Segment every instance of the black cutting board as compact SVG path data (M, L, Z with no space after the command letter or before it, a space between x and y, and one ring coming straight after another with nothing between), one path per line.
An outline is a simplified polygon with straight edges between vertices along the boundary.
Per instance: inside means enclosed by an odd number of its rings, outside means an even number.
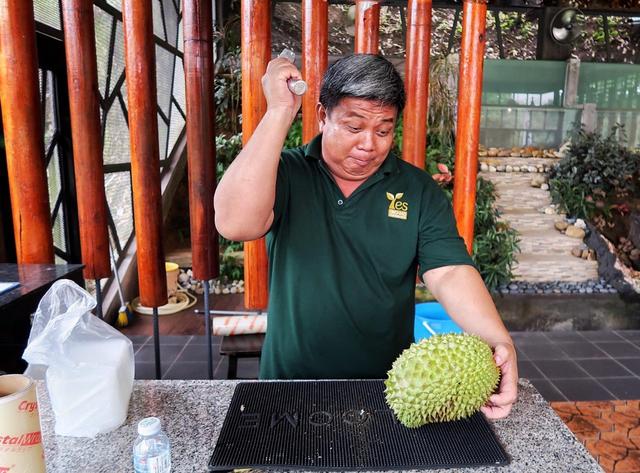
M209 464L209 471L226 471L239 468L320 470L383 470L424 469L505 465L510 461L483 415L478 413L468 419L452 422L429 424L417 429L409 429L400 424L385 402L383 380L365 380L361 381L306 381L241 383L237 385L220 434Z

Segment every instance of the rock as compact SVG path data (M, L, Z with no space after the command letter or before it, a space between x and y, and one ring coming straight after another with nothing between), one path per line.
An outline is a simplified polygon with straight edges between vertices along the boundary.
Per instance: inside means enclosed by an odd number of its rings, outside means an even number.
M586 288L586 293L590 294L593 293L593 288L589 287Z
M506 165L500 165L496 167L497 171L500 172L504 172L506 167L504 166Z
M499 151L497 156L500 157L510 157L511 153L510 151L502 150L500 151Z
M239 294L240 293L244 293L245 291L244 287L240 286L238 289Z
M640 260L640 249L636 248L635 248L630 252L629 257L632 261L635 261Z
M521 153L519 152L511 152L510 155L510 157L521 157Z
M587 249L585 249L581 251L581 258L586 260L587 259L589 254L589 250Z
M529 171L530 172L534 173L538 171L537 170L535 166L530 166L528 167Z
M582 254L582 248L580 247L573 247L571 250L571 254L576 257L581 258Z
M496 148L492 148L494 147L487 149L487 156L492 157L497 157L499 153L499 150Z
M514 283L510 284L509 283L508 289L512 291L516 291L518 289L518 285Z
M485 157L487 156L487 152L485 151L479 151L478 153L479 157Z
M225 287L226 288L222 289L222 294L228 294L230 293L230 289Z
M579 239L583 239L585 237L586 233L584 229L579 228L574 225L569 225L565 231L565 234L570 237Z
M640 248L640 211L636 210L632 211L629 217L629 232L628 236L630 241L633 243L636 248Z
M201 295L205 292L204 291L203 287L199 285L199 286L196 287L194 291L196 294Z
M485 172L489 171L489 165L483 162L480 166L480 170L483 172Z
M489 172L497 172L497 171L496 167L492 166L489 166Z
M566 221L560 220L554 222L554 225L556 229L562 232L566 230L569 225Z
M546 191L549 190L549 184L545 183L543 183L540 187L541 189Z
M548 215L552 215L556 214L556 212L554 208L550 207L545 207L547 208L544 208L543 212Z
M521 168L518 166L514 166L513 168L513 172L520 172Z
M543 183L544 185L546 177L542 176L539 176L535 175L531 180L530 185L533 187L540 188Z
M232 286L229 291L230 291L231 294L234 294L238 292L238 288L234 286Z
M511 165L507 165L505 168L505 171L508 172L513 172L513 167Z
M585 220L577 218L574 224L575 226L584 230L586 230L586 225Z

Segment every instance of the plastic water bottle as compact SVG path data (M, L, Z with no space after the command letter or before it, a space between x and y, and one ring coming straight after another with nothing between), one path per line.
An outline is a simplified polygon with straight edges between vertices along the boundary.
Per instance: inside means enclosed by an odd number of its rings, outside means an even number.
M171 469L170 442L167 436L162 432L160 419L156 417L149 417L142 420L138 423L138 436L134 444L133 453L134 473L169 473Z

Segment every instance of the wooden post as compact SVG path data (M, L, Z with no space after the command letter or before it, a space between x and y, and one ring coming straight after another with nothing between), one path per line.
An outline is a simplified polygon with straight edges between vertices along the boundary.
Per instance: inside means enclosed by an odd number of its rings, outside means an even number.
M461 45L458 93L458 118L456 134L455 167L453 206L459 232L465 241L468 250L471 254L473 243L478 157L484 53L486 37L485 30L487 5L485 0L465 0L463 8L463 27Z
M189 199L193 271L195 279L208 280L218 276L219 272L218 257L219 257L218 236L214 222L213 198L216 182L213 80L213 54L211 2L206 0L185 0L183 6L184 30L184 61L186 88L187 136L187 145L189 180Z
M420 168L425 168L425 157L427 133L429 74L430 44L432 9L432 0L409 0L406 45L405 81L406 87L406 105L403 116L403 127L402 156L404 160Z
M262 91L261 78L265 72L271 55L270 22L270 0L241 0L241 56L242 78L242 121L243 143L247 142L266 111L266 101ZM255 241L246 242L244 246L245 304L246 309L265 309L268 304L268 266L265 242L263 238Z
M319 100L320 89L323 76L327 68L328 56L328 0L302 0L302 76L308 84L308 90L302 97L302 139L305 144L320 132L316 114L316 106Z
M42 133L39 87L33 2L22 0L0 0L0 100L2 110L13 223L18 263L54 263L53 241Z
M84 265L84 277L88 279L98 279L110 276L110 263L106 205L102 154L100 114L95 43L93 3L85 0L62 0L69 96L74 158L75 186L76 184L82 258Z
M161 236L162 225L160 172L157 118L157 105L155 63L155 47L153 35L152 9L151 0L123 0L123 18L125 38L125 56L131 155L134 214L137 250L138 273L141 304L148 307L157 307L165 304L167 300L166 276Z
M378 1L364 0L356 0L355 38L355 53L372 54L378 54L379 50L379 33L380 11L380 4Z

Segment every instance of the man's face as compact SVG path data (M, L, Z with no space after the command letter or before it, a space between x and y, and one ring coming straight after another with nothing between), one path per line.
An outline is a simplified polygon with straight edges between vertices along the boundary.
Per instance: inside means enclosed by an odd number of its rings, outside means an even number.
M329 113L319 103L317 111L320 128L323 134L322 145L322 154L327 165L334 176L340 179L351 181L363 181L373 174L381 165L393 145L394 129L397 117L397 111L395 107L390 105L383 105L374 101L348 97L341 100Z

